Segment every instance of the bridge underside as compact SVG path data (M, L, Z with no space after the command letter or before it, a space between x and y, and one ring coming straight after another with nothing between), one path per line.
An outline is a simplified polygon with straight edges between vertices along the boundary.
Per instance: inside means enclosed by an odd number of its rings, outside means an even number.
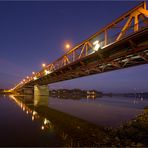
M49 92L48 85L44 85L40 86L38 85L33 86L23 87L16 91L18 92L16 92L18 96L19 94L23 100L23 102L24 100L26 104L32 104L33 102L34 106L39 106L41 105L44 106L48 106L49 94Z
M98 51L90 55L65 66L47 75L25 85L29 86L32 86L37 84L39 85L43 85L57 82L72 79L89 75L101 73L109 71L116 70L129 67L148 63L148 28L145 29L140 31L135 34L132 35L127 38L121 40Z
M20 95L31 95L35 97L38 96L49 96L49 92L48 85L36 85L32 86L29 86L23 87L19 89L18 89L16 93L18 93Z

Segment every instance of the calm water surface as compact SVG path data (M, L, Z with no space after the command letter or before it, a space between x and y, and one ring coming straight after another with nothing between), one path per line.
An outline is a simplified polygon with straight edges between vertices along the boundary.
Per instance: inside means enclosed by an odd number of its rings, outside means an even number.
M65 112L74 116L79 117L86 120L98 125L116 127L135 117L138 114L142 113L144 107L147 106L148 106L148 99L146 98L140 98L120 97L101 97L103 98L99 98L93 99L94 98L76 100L66 99L50 98L49 101L49 107Z
M0 96L0 146L63 146L63 142L61 138L58 134L54 129L47 130L43 130L42 128L43 122L44 119L40 118L35 120L34 119L31 113L22 106L15 100L9 97L5 96Z
M50 123L51 122L42 117L39 117L36 112L27 108L21 101L16 98L12 96L0 96L0 146L55 146L53 147L62 146L66 146L62 136L59 133L52 125L46 129L45 126L46 122ZM32 97L30 98L23 98L23 102L25 102L28 104L34 104L34 105L38 104L45 105L56 110L61 111L80 118L97 125L110 126L115 127L120 125L133 118L137 115L142 112L144 107L148 105L148 98L139 98L117 97L105 97L93 99L94 98L74 100L70 99L48 98L36 98L33 99Z

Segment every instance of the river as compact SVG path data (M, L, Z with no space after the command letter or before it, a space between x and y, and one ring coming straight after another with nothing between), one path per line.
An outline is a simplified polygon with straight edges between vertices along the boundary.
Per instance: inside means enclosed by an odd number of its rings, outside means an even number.
M84 98L76 100L69 99L51 98L45 98L47 97L39 98L33 98L29 96L25 97L18 97L1 95L0 98L0 146L48 146L52 147L67 146L73 146L72 142L73 142L72 138L75 133L72 126L70 128L70 122L77 122L77 129L83 129L82 122L84 127L88 123L97 126L113 127L114 128L119 126L134 118L139 114L142 113L144 107L148 105L148 99L146 98L114 97L88 98L86 99ZM34 106L41 105L47 106L45 110L41 111L41 115L32 107ZM47 108L51 109L51 121L43 116L46 116L48 111ZM65 127L67 121L69 126ZM64 117L66 121L64 124ZM62 114L63 111L66 114ZM61 119L57 119L60 117L61 115ZM86 120L86 124L84 123ZM77 137L80 135L76 135Z

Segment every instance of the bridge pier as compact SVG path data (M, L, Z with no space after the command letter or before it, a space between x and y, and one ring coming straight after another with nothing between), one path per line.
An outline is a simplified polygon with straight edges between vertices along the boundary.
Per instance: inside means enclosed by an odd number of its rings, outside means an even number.
M24 88L16 92L17 93L19 93L21 95L33 95L34 93L34 87L32 86L27 86L29 87L24 87Z
M48 85L34 85L34 96L38 96L36 95L43 96L49 96L49 92Z
M40 85L42 86L38 85L35 85L34 88L34 105L37 106L42 105L47 106L48 105L49 93L48 85Z

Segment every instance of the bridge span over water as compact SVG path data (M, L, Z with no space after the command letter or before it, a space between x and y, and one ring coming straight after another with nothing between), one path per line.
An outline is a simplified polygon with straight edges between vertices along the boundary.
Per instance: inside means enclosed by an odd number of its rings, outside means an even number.
M47 84L49 84L61 81L68 80L89 75L101 73L109 71L115 70L148 63L148 10L146 6L146 2L139 3L139 5L125 13L115 20L81 43L66 53L61 57L52 63L49 64L40 71L35 73L19 82L15 87L10 90L13 91L20 91L34 87L34 92L40 91L39 94L46 94L48 91Z

